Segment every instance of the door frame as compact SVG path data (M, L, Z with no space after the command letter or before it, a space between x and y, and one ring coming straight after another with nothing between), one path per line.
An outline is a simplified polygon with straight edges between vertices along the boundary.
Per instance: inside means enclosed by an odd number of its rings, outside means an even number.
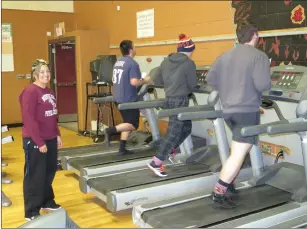
M76 43L76 39L73 35L72 37L63 37L56 39L48 40L48 54L50 69L51 76L50 83L50 87L51 89L55 94L57 97L56 82L56 73L55 68L56 70L55 61L55 54L53 51L54 46L57 44L74 44L75 46L75 62L76 82L76 91L77 105L76 103L77 111L77 124L79 127L79 118L78 114L79 109L78 104L78 85L77 70L77 66L76 64L77 60Z

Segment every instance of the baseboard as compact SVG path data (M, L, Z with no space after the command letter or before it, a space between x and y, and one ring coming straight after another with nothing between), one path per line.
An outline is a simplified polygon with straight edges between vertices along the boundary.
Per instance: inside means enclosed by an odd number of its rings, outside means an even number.
M13 123L11 124L2 124L2 126L8 126L8 128L14 128L21 127L24 125L21 123Z

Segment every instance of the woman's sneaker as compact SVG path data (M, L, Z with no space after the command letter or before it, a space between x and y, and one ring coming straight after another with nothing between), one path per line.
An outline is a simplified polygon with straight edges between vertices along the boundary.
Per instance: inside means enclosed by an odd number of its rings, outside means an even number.
M27 221L31 221L39 217L40 215L39 214L31 217L25 217L26 222Z
M47 210L54 211L62 208L61 207L59 204L53 203L52 204L48 204L43 206L43 207L40 208L43 210Z

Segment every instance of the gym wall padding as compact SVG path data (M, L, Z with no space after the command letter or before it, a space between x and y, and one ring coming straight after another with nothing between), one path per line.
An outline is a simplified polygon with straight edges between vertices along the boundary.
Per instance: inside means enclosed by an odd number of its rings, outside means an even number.
M110 35L110 45L119 45L120 41L124 39L130 39L136 42L158 41L178 38L179 33L185 33L189 36L194 37L233 34L232 19L233 19L234 9L230 10L230 1L94 1L88 2L76 1L74 4L76 26L81 29L94 29L107 28ZM215 42L198 43L193 58L197 64L211 64L220 53L233 46L234 41L219 41ZM155 34L154 38L136 39L136 13L140 11L154 8L155 18ZM176 51L176 45L163 46L141 47L137 47L137 55L164 55ZM120 55L119 49L110 49L110 54ZM120 5L120 11L117 11L117 5Z
M32 61L38 58L48 59L48 46L46 32L49 31L53 32L53 28L54 24L61 21L65 21L66 30L70 31L74 29L74 15L70 13L42 12L19 10L8 10L2 9L2 23L12 23L14 59L14 72L2 72L2 123L6 124L21 123L21 114L18 99L19 95L25 86L26 86L31 82L27 79L17 79L17 74L28 74L31 70Z

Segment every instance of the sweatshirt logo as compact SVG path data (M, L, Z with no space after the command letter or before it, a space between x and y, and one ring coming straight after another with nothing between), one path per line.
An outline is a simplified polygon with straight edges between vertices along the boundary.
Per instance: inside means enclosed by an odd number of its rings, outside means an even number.
M42 99L45 103L46 101L48 102L52 105L53 109L51 110L49 110L45 111L45 117L49 117L52 116L57 115L57 110L55 101L55 97L51 94L44 94L42 97Z

